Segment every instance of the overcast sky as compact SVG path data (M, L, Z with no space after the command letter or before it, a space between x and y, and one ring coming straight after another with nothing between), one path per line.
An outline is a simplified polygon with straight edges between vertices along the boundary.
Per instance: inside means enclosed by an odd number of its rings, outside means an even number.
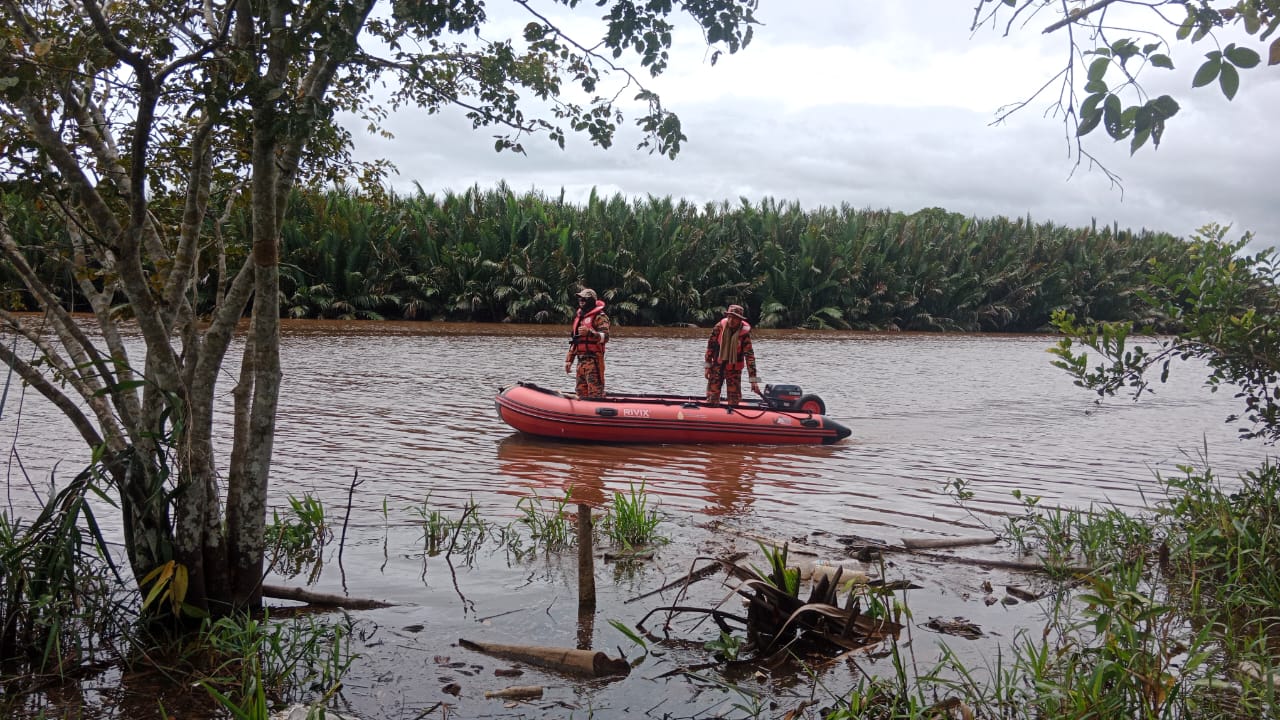
M1191 90L1191 78L1210 42L1175 50L1176 72L1148 73L1148 90L1174 95L1182 107L1157 151L1145 148L1130 158L1127 143L1113 144L1099 127L1086 146L1123 180L1123 189L1112 186L1102 171L1074 165L1060 118L1045 116L1056 90L999 125L992 124L1000 107L1026 99L1061 69L1066 56L1062 33L1044 37L1040 31L1054 18L1042 17L1008 37L987 27L971 34L972 0L761 0L754 40L743 52L722 56L714 68L697 33L679 35L669 72L649 84L681 118L688 143L675 161L633 149L640 139L634 130L620 132L614 148L602 150L572 135L563 151L546 141L526 140L527 155L493 152L493 130L473 130L460 112L438 114L401 110L386 123L395 140L367 136L355 122L358 156L392 158L400 171L391 181L398 190L411 191L415 182L428 192L492 186L504 179L515 191L535 190L581 202L589 193L670 196L697 202L764 198L797 201L806 208L839 205L910 212L930 206L976 216L1024 217L1074 226L1096 222L1187 235L1211 220L1256 232L1258 244L1280 244L1280 208L1275 177L1280 170L1280 145L1274 133L1280 113L1280 71L1263 67L1244 72L1236 100L1228 102L1215 85ZM492 16L507 10L499 0L490 3ZM602 24L581 24L598 34ZM528 17L513 17L517 29Z

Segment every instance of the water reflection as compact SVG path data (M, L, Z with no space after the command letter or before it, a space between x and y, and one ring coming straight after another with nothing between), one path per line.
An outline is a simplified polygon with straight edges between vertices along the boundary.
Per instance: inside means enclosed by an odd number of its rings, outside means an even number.
M559 497L571 492L572 502L600 507L612 502L613 493L624 493L643 486L647 492L680 509L716 517L741 517L751 514L757 501L757 485L770 494L779 491L803 493L815 486L830 491L830 474L821 469L837 450L823 446L676 445L611 445L562 442L514 433L497 442L498 471L505 477L519 480L520 487L508 487L507 492L519 496Z
M751 509L758 462L756 455L759 451L744 447L720 446L716 452L708 452L703 462L702 476L707 483L706 487L715 502L705 508L707 514L715 516L743 516Z
M573 502L597 508L604 506L608 501L605 478L616 472L626 461L619 447L573 445L535 439L516 433L501 440L497 445L498 469L503 475L519 479L528 490L539 497L557 497L570 496ZM517 496L526 492L515 492Z
M498 443L499 469L504 475L521 479L529 491L541 496L571 494L573 501L600 507L612 502L614 493L629 493L632 488L644 490L684 509L714 515L738 515L746 513L753 504L752 485L759 449L728 445L706 446L685 446L603 445L560 442L530 437L516 433Z

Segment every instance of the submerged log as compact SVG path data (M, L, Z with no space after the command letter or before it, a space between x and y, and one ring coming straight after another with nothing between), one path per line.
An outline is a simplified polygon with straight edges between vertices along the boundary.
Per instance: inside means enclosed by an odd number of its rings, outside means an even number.
M543 693L543 686L513 686L504 689L492 691L486 691L483 695L487 698L518 699L538 699L542 697Z
M604 652L556 647L475 642L459 638L459 645L464 648L521 661L559 671L595 677L629 674L630 667L625 660L609 658Z
M935 549L993 544L998 543L999 537L991 536L978 538L905 538L901 539L903 546L909 549Z
M356 610L392 607L393 603L363 598L355 598L341 595L315 592L301 588L281 586L263 585L262 591L264 597L292 600L323 607L339 607Z
M1033 602L1040 600L1043 594L1038 594L1027 590L1019 586L1011 585L1007 585L1006 590L1007 594L1022 601Z
M602 557L606 562L619 561L653 560L654 554L654 550L638 550L624 551L615 553L611 552L605 552Z
M912 551L913 556L952 563L1018 571L1043 573L1052 571L1074 575L1088 575L1094 572L1093 568L1081 566L1059 566L1042 560L1029 562L1023 561L1013 561L985 558L975 558L926 552Z

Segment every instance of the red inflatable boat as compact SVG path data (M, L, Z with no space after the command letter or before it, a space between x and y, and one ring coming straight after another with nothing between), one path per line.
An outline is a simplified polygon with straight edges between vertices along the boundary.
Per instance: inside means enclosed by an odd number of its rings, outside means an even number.
M848 437L852 430L823 415L826 407L817 395L801 395L798 385L767 386L764 400L747 402L733 407L706 405L702 398L683 396L642 395L610 395L604 399L580 400L572 393L560 393L524 381L500 390L495 402L499 417L512 427L527 434L562 439L608 442L665 443L831 444Z

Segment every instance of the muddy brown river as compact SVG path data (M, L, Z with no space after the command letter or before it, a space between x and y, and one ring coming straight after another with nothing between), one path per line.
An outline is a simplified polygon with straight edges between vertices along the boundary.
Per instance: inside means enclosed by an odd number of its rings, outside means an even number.
M397 608L361 614L363 646L344 695L349 708L366 717L414 717L437 705L459 717L548 715L556 717L697 716L693 706L729 711L738 696L660 677L674 659L651 657L622 683L572 682L535 672L514 684L543 683L550 687L543 703L511 708L478 694L494 685L493 668L504 664L453 646L458 637L533 641L572 646L582 632L574 611L574 556L515 560L501 553L453 567L422 552L412 509L424 504L455 517L473 500L485 518L510 523L521 497L558 498L571 488L573 499L597 505L640 484L659 501L674 536L708 543L707 520L729 529L783 537L821 533L879 538L967 536L1020 507L1013 490L1040 496L1044 505L1137 507L1159 487L1154 476L1206 457L1220 476L1258 466L1268 451L1263 444L1239 441L1225 418L1237 408L1229 392L1210 394L1195 367L1175 367L1170 383L1138 402L1116 397L1101 404L1050 364L1050 336L934 335L756 330L757 363L764 382L797 384L824 399L830 416L852 429L852 437L836 445L815 447L594 445L542 441L520 435L497 419L492 398L501 387L521 379L569 390L573 379L563 372L564 327L293 321L284 323L282 347L284 374L273 470L273 502L282 508L289 494L313 493L339 521L354 474L363 481L351 507L342 578L330 564L317 582L318 589L393 600ZM12 515L29 516L50 478L70 478L88 459L67 422L15 380L6 397L0 433L6 447L7 508ZM617 329L608 354L608 389L640 393L701 394L705 329ZM602 601L592 629L597 647L627 647L607 619L633 619L642 608L622 607L620 601L687 571L688 552L628 572L597 568ZM949 479L963 479L976 494L967 513L942 488ZM107 513L101 518L108 533L118 532L119 519ZM974 606L968 613L981 621L989 611ZM441 690L460 682L460 696ZM924 600L942 607L955 598ZM229 408L231 367L224 398Z

